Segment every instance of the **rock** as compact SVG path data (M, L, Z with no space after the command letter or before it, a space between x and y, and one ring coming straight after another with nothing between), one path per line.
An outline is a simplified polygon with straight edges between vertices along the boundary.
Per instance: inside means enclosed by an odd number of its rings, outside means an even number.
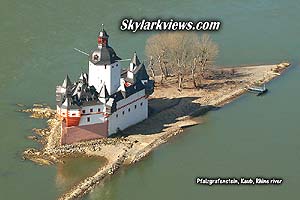
M278 63L277 67L282 68L290 66L290 63L286 62L284 62L279 64Z
M44 105L43 104L39 104L35 103L34 105L33 103L33 107L44 107Z
M29 135L31 136L27 136L27 140L28 139L36 141L38 140L38 137L36 136Z
M28 148L30 149L26 149L23 154L29 155L32 154L36 154L34 153L38 152L38 150L33 148Z
M290 66L290 63L286 62L285 62L281 63L281 64L286 67Z

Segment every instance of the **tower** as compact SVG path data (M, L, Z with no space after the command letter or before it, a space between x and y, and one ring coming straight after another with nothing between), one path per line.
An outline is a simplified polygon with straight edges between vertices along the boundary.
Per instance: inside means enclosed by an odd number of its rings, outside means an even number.
M119 62L120 58L116 54L114 50L108 44L108 40L109 36L104 29L102 24L102 29L99 34L98 39L98 47L90 54L89 59L89 79L88 81L90 86L94 86L99 93L101 88L104 84L109 95L116 93L120 85L121 67Z

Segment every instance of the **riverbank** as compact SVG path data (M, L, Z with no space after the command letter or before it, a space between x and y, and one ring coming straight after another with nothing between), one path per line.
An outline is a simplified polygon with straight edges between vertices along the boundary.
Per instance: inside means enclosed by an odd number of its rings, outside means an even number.
M166 83L157 87L154 94L149 101L150 111L149 119L126 130L123 133L125 137L108 138L68 145L60 146L58 141L60 137L60 123L55 117L55 112L47 107L37 107L24 111L33 113L33 117L40 118L50 118L48 121L48 129L36 130L42 137L44 148L40 150L32 149L24 151L24 157L32 160L41 164L50 164L60 162L61 157L79 154L90 156L101 156L107 159L106 165L99 169L96 174L85 179L64 194L60 199L73 199L81 196L88 192L105 177L114 173L119 167L137 162L146 156L155 148L161 144L166 142L169 138L182 132L183 128L200 123L200 122L193 118L202 114L210 110L221 106L229 102L246 92L245 87L255 84L262 84L271 80L288 67L288 63L279 65L267 65L235 68L236 72L231 76L222 76L222 72L218 79L207 80L201 90L190 88L189 84L184 86L187 88L180 92L176 87L176 81L171 79ZM232 68L225 68L220 70L228 71L232 70Z

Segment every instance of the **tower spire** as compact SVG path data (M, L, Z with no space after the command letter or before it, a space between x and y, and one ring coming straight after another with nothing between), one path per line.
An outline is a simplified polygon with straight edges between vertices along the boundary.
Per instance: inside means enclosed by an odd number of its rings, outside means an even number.
M67 74L63 82L62 87L66 88L66 89L70 87L72 84L68 75L69 74Z
M105 30L104 28L104 24L102 24L102 27L98 37L98 47L100 48L106 46L107 46L109 36Z
M135 66L139 66L141 64L138 57L137 56L137 55L136 51L135 51L131 60L131 64L132 62Z

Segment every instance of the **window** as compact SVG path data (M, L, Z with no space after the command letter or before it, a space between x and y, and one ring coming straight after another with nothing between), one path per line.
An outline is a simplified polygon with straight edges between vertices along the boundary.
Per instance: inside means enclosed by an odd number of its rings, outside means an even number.
M116 114L116 118L118 118L118 114Z
M85 114L85 110L82 110L82 113Z
M91 107L90 112L93 112L93 109Z
M134 107L136 110L137 106L137 105L135 105Z
M142 107L143 103L143 102L141 102L140 104Z
M122 114L124 115L125 113L123 110Z
M98 60L99 57L96 53L93 58L95 59L93 60Z
M128 108L128 112L130 112L130 108Z
M72 112L72 116L75 116L77 114L73 113Z
M101 111L99 107L98 110L99 113Z
M90 122L90 117L87 117L87 122Z

